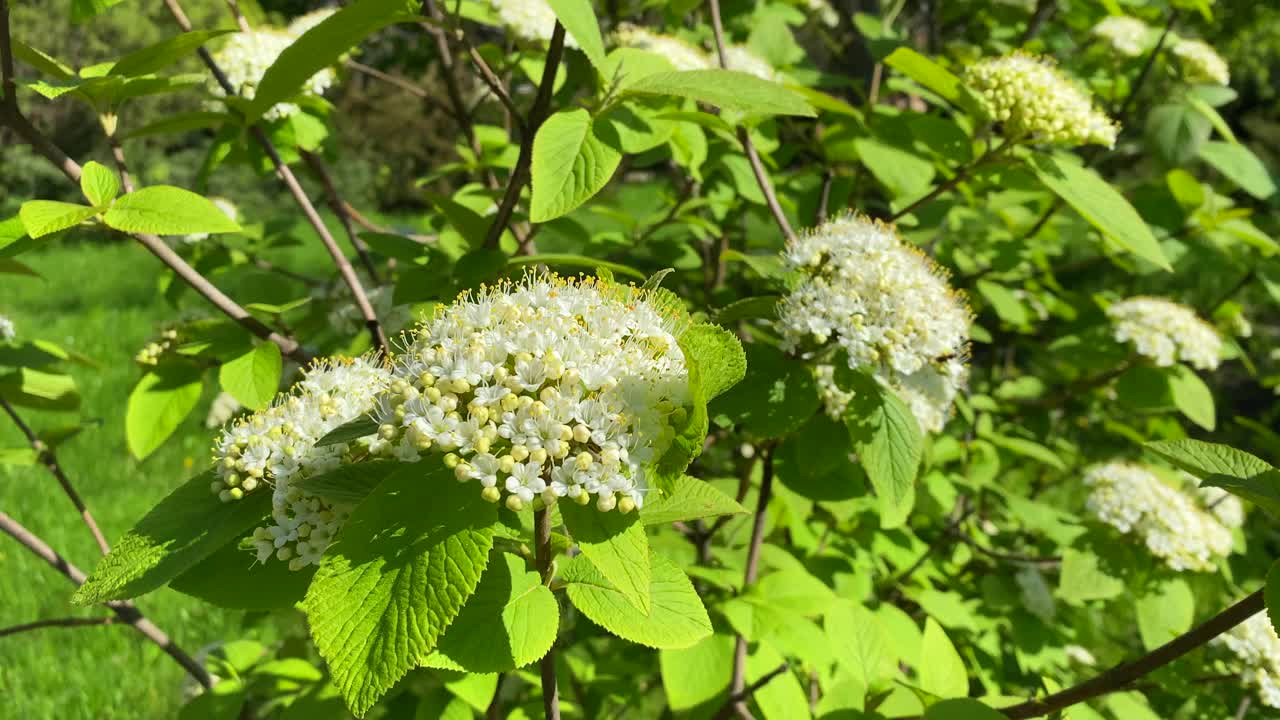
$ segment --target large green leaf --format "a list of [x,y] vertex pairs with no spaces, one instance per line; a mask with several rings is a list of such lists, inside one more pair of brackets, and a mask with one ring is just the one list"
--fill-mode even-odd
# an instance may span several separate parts
[[942,627],[930,616],[926,621],[919,672],[919,680],[921,688],[939,697],[945,698],[964,697],[968,695],[969,683],[963,661]]
[[1168,260],[1144,220],[1123,196],[1096,172],[1079,164],[1074,158],[1062,153],[1033,155],[1028,162],[1042,183],[1066,202],[1100,232],[1126,250],[1166,270],[1171,270]]
[[812,375],[806,365],[792,360],[775,347],[757,342],[745,345],[747,364],[745,378],[711,403],[709,411],[713,417],[723,415],[749,433],[765,438],[780,437],[800,427],[817,411],[820,401]]
[[490,562],[476,590],[440,640],[438,648],[425,662],[427,666],[462,670],[473,673],[508,672],[541,659],[553,646],[559,625],[559,610],[555,597],[541,581],[537,572],[527,569],[524,560],[512,555],[501,554]]
[[1227,475],[1211,475],[1204,478],[1201,485],[1222,488],[1257,505],[1276,518],[1280,518],[1280,470],[1273,469],[1252,477],[1243,479]]
[[648,540],[639,513],[600,512],[594,504],[581,505],[571,502],[559,503],[565,526],[581,551],[625,598],[643,612],[648,613],[650,609],[649,591],[651,580]]
[[248,352],[219,366],[219,382],[222,388],[244,406],[253,410],[259,410],[265,408],[275,396],[279,388],[282,369],[282,356],[278,346],[270,342],[263,342]]
[[1006,715],[973,699],[965,698],[955,698],[941,701],[929,707],[924,716],[924,720],[1006,720]]
[[688,648],[663,650],[659,654],[660,673],[668,704],[673,711],[688,710],[717,699],[730,686],[733,664],[734,638],[728,635],[718,634],[709,636]]
[[479,583],[493,541],[496,507],[480,499],[473,486],[456,482],[438,458],[434,457],[401,470],[384,481],[355,509],[325,556],[303,603],[317,648],[328,663],[334,682],[355,714],[362,717],[405,673],[425,660]]
[[295,571],[289,569],[288,563],[271,558],[264,562],[257,561],[254,550],[243,545],[248,535],[225,545],[169,582],[171,588],[220,607],[247,610],[272,610],[292,607],[303,599],[315,571],[314,566]]
[[115,76],[136,77],[156,72],[165,68],[214,38],[235,31],[227,29],[185,32],[124,56],[112,66],[109,75]]
[[654,74],[641,77],[628,84],[624,92],[629,94],[664,95],[688,98],[724,109],[756,115],[781,115],[814,116],[815,112],[803,96],[778,83],[762,79],[746,73],[719,69],[708,69]]
[[1249,453],[1226,445],[1191,439],[1180,440],[1147,442],[1143,447],[1178,467],[1192,474],[1203,478],[1213,475],[1224,475],[1246,480],[1274,469],[1269,463]]
[[404,463],[388,460],[375,460],[351,464],[342,465],[328,472],[292,482],[292,486],[297,487],[309,493],[322,496],[332,501],[355,504],[361,502],[387,477],[405,467]]
[[884,63],[902,73],[926,88],[977,118],[984,118],[986,114],[981,102],[963,82],[960,78],[927,57],[907,47],[899,47],[884,58]]
[[732,498],[708,483],[687,475],[681,475],[676,479],[672,488],[661,494],[651,492],[640,511],[640,519],[646,525],[664,524],[679,521],[685,521],[731,514],[743,514],[749,512]]
[[923,438],[918,422],[907,406],[891,391],[863,373],[838,373],[841,380],[848,379],[854,396],[845,412],[845,422],[858,457],[877,494],[882,528],[898,527],[905,521],[914,501],[914,483],[923,451]]
[[173,433],[194,408],[200,398],[202,387],[201,373],[198,369],[182,366],[159,368],[143,376],[130,394],[126,410],[125,427],[127,444],[131,453],[140,460],[150,455]]
[[703,391],[708,402],[722,394],[745,378],[747,360],[740,340],[731,332],[720,326],[700,322],[688,328],[680,338],[681,344],[686,353],[693,356],[699,368]]
[[0,376],[0,397],[17,406],[46,410],[73,410],[79,407],[81,399],[74,378],[70,375],[59,373],[46,373],[26,366]]
[[1215,406],[1212,391],[1194,371],[1184,365],[1178,364],[1168,369],[1168,387],[1173,403],[1188,419],[1208,431],[1213,431],[1216,425]]
[[649,589],[649,613],[642,612],[603,576],[587,557],[577,557],[563,569],[561,577],[566,583],[567,594],[573,605],[593,622],[621,638],[646,646],[661,649],[677,649],[690,647],[712,634],[712,627],[701,600],[689,580],[673,562],[657,554],[651,554],[652,579]]
[[547,119],[538,130],[533,144],[530,219],[535,222],[546,222],[568,213],[599,192],[608,182],[621,161],[621,152],[601,140],[595,133],[590,113],[582,109],[560,111]]
[[359,0],[348,5],[306,32],[281,54],[263,76],[245,113],[247,121],[255,121],[277,103],[288,100],[298,93],[307,80],[320,71],[334,64],[371,33],[396,22],[415,19],[419,8],[416,3],[405,0]]
[[31,200],[23,203],[19,210],[19,217],[28,236],[34,239],[76,226],[97,214],[97,208],[63,202],[39,200]]
[[153,508],[123,537],[116,541],[110,553],[100,561],[90,576],[73,597],[74,603],[85,604],[132,598],[151,591],[168,582],[230,543],[247,530],[266,518],[270,510],[270,492],[251,493],[240,501],[222,502],[209,489],[215,475],[210,471],[191,478]]
[[547,0],[550,6],[570,37],[576,41],[579,47],[587,56],[592,65],[599,69],[606,67],[606,58],[604,44],[597,19],[590,0]]
[[1265,200],[1277,192],[1276,183],[1266,166],[1249,148],[1241,144],[1219,141],[1206,142],[1200,149],[1199,156],[1208,164],[1255,198]]
[[824,628],[842,670],[858,680],[866,688],[871,688],[890,673],[894,655],[889,646],[890,640],[876,615],[862,605],[846,601],[838,603],[829,610],[824,619]]
[[177,235],[199,233],[222,233],[240,231],[240,226],[213,203],[200,195],[174,186],[157,185],[140,189],[119,198],[103,216],[104,222],[112,228],[126,232],[136,232],[163,235]]
[[1189,630],[1194,620],[1194,595],[1189,584],[1182,578],[1172,578],[1163,581],[1145,593],[1136,597],[1135,602],[1139,632],[1146,650],[1153,650]]

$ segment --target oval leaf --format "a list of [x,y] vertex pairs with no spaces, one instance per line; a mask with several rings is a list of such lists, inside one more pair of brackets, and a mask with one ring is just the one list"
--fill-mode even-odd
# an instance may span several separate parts
[[103,216],[104,222],[112,228],[126,232],[135,232],[162,235],[178,235],[200,233],[222,233],[240,231],[240,226],[213,203],[202,196],[177,187],[159,185],[143,188],[120,197]]

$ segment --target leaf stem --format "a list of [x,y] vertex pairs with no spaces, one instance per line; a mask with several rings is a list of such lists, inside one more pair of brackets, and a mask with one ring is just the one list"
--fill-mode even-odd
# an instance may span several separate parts
[[4,637],[47,627],[68,627],[115,625],[119,618],[108,616],[92,618],[72,617],[41,620],[0,628],[0,637]]
[[[535,525],[534,532],[536,565],[543,585],[548,584],[553,573],[551,551],[551,508],[544,507],[535,512]],[[554,645],[540,661],[541,683],[545,716],[546,720],[560,720],[559,699],[555,663],[555,650]]]
[[1013,143],[1015,139],[1005,137],[1001,143],[993,148],[989,147],[980,157],[968,164],[960,166],[951,178],[939,184],[931,191],[894,214],[889,218],[889,222],[895,222],[957,186],[961,182],[968,178],[971,172],[983,165],[994,160],[1008,148]]
[[[774,448],[771,442],[762,448],[762,473],[743,582],[740,593],[745,593],[757,579],[759,568],[759,560],[767,516],[767,509],[771,499],[774,474]],[[746,638],[738,634],[735,641],[734,660],[730,696],[724,708],[731,708],[741,716],[747,709],[745,705],[747,642]]]

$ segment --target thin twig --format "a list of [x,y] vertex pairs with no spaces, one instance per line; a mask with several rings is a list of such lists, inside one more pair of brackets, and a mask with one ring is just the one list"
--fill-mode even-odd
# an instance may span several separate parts
[[[191,676],[205,688],[212,688],[213,682],[208,672],[152,622],[146,618],[136,606],[126,601],[111,601],[102,603],[112,610],[121,621],[130,625],[181,665]],[[34,554],[42,559],[78,586],[85,582],[86,576],[81,570],[54,551],[46,543],[4,512],[0,512],[0,531],[8,534]]]
[[1005,138],[1001,143],[993,148],[989,147],[982,155],[971,163],[957,169],[953,177],[937,185],[933,190],[896,213],[889,218],[889,222],[895,222],[953,188],[969,177],[971,172],[981,166],[994,160],[1012,144],[1013,138]]
[[[536,564],[543,585],[549,584],[553,573],[551,551],[551,509],[545,507],[535,512],[535,550]],[[541,686],[546,720],[560,720],[559,699],[555,663],[554,643],[552,647],[540,661]]]
[[0,629],[0,637],[18,634],[28,631],[50,627],[67,627],[102,626],[115,624],[120,618],[108,616],[109,617],[86,618],[74,617],[40,620],[7,627]]
[[815,225],[823,222],[827,219],[829,207],[830,195],[834,179],[834,173],[829,170],[824,172],[818,206],[816,212]]
[[390,84],[421,99],[430,99],[430,95],[427,90],[405,78],[383,71],[348,58],[343,61],[344,66],[352,70]]
[[1172,8],[1164,28],[1156,44],[1152,49],[1133,84],[1131,90],[1116,115],[1116,121],[1122,123],[1127,118],[1127,114],[1154,65],[1177,21],[1179,14],[1177,8]]
[[54,450],[45,443],[21,417],[13,406],[5,398],[0,398],[0,406],[9,416],[28,441],[40,461],[55,478],[67,496],[80,514],[81,519],[90,531],[103,555],[110,553],[110,546],[89,510],[59,464]]
[[724,720],[734,714],[736,706],[748,699],[757,691],[788,670],[790,666],[788,662],[784,662],[777,667],[762,676],[741,690],[730,695],[715,716],[713,720]]
[[507,228],[523,188],[529,181],[534,136],[547,116],[554,87],[554,79],[562,57],[565,37],[565,28],[557,21],[553,31],[542,76],[539,83],[538,91],[523,127],[519,155],[497,212],[485,238],[484,247],[497,250],[502,234]]
[[349,205],[341,197],[330,173],[321,158],[312,152],[300,150],[300,154],[321,184],[328,203],[342,225],[352,246],[373,283],[377,285],[381,283],[380,275],[365,242],[361,239],[353,227],[352,220],[346,209]]
[[[736,129],[736,133],[769,209],[786,240],[793,243],[796,239],[796,235],[782,209],[764,166],[745,126],[739,125]],[[725,37],[719,4],[719,0],[707,0],[712,22],[718,59],[721,68],[728,68]]]
[[[772,445],[766,445],[762,450],[763,469],[756,507],[743,582],[739,592],[746,592],[757,579],[759,568],[759,561],[767,514],[767,509],[771,498],[774,469]],[[747,639],[740,634],[736,637],[730,698],[726,703],[726,707],[745,710],[745,703],[742,698],[746,687],[745,677],[746,673]]]

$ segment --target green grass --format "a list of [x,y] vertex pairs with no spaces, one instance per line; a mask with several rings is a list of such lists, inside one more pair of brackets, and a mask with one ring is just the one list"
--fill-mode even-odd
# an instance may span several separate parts
[[[119,537],[156,502],[207,461],[213,433],[202,424],[212,387],[196,411],[161,449],[141,464],[126,452],[123,411],[130,391],[141,373],[131,358],[175,313],[158,288],[163,268],[137,244],[65,244],[22,255],[22,261],[44,274],[45,280],[0,274],[0,313],[12,317],[21,338],[44,338],[88,355],[99,363],[99,368],[71,367],[83,398],[78,415],[92,426],[60,448],[59,459],[109,540]],[[181,703],[185,674],[170,658],[127,626],[42,629],[0,639],[0,689],[5,717],[77,719],[173,717]],[[94,541],[54,479],[42,468],[0,468],[0,507],[87,573],[99,557]],[[108,615],[104,608],[74,608],[69,602],[73,584],[6,536],[0,536],[0,627],[49,618]],[[270,623],[246,629],[243,614],[214,608],[165,588],[138,600],[139,608],[185,649],[193,654],[212,642],[240,638],[271,640],[275,634]],[[235,282],[235,297],[248,302],[279,283],[256,275]],[[76,415],[27,411],[23,413],[36,428],[65,425]],[[6,418],[0,418],[0,447],[21,446],[24,440]],[[296,248],[293,267],[306,270],[318,261],[309,249]],[[199,300],[187,294],[182,313],[202,308]]]

